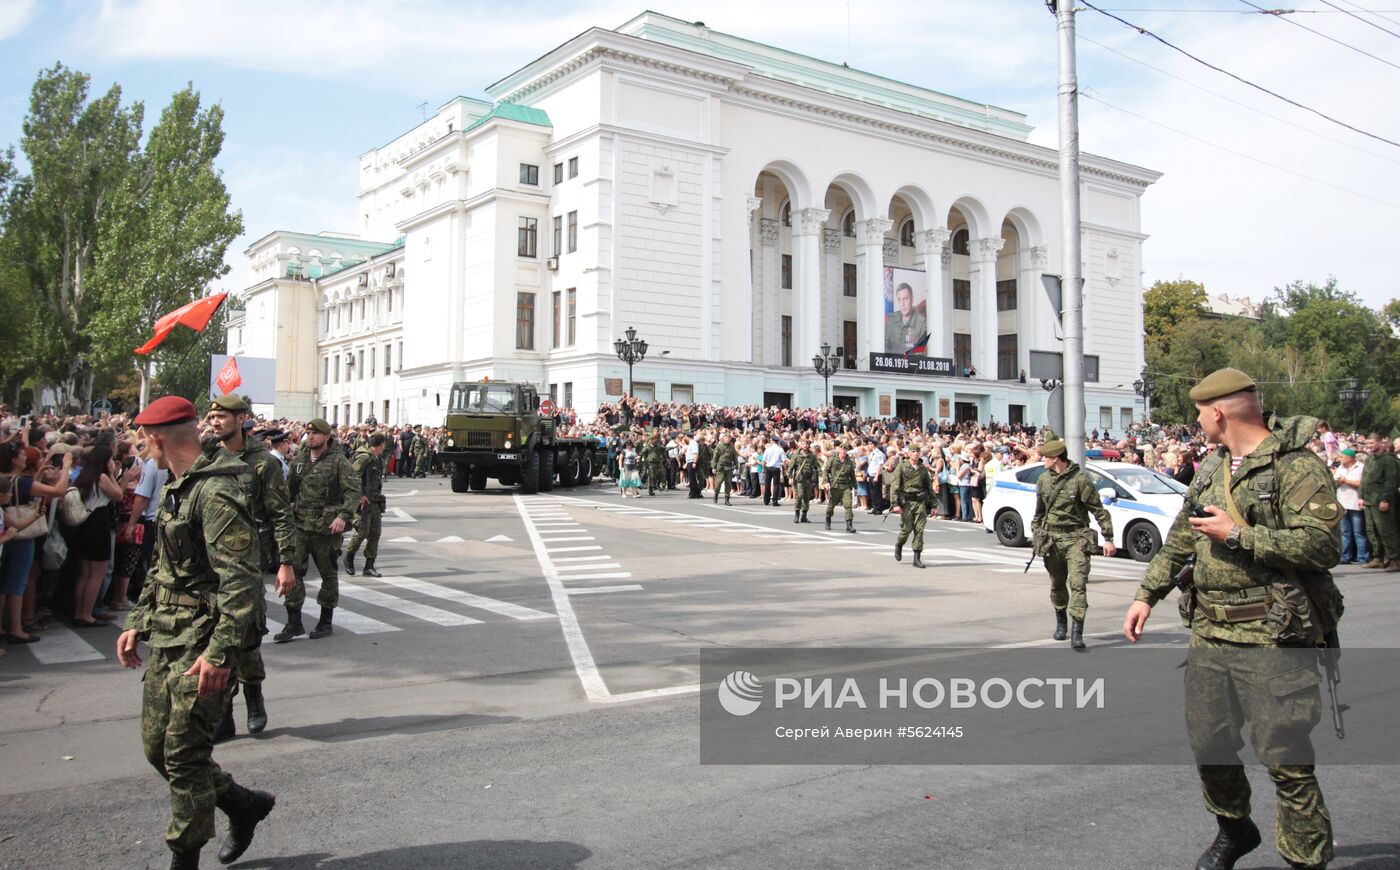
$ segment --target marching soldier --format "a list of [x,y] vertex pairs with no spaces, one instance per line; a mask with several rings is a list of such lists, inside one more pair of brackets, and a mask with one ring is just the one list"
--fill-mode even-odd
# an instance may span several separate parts
[[715,474],[714,491],[714,502],[718,503],[721,488],[723,488],[725,505],[729,507],[733,474],[737,466],[738,458],[730,435],[727,431],[720,435],[720,444],[715,448],[713,461]]
[[654,497],[657,486],[665,489],[667,484],[666,467],[668,460],[666,449],[662,442],[659,430],[653,432],[653,437],[645,445],[641,453],[641,459],[644,465],[649,495]]
[[159,499],[157,560],[117,642],[115,651],[122,666],[134,669],[142,665],[137,642],[146,640],[151,650],[143,681],[141,733],[145,757],[169,784],[172,817],[165,833],[173,870],[197,869],[202,846],[214,836],[216,806],[229,817],[229,830],[217,856],[225,865],[238,859],[251,844],[256,827],[276,805],[274,795],[240,786],[212,760],[214,731],[230,698],[241,652],[253,624],[261,582],[258,547],[252,514],[240,483],[248,465],[224,451],[201,449],[195,405],[177,396],[154,400],[134,421],[141,428],[152,459],[172,474]]
[[1400,572],[1400,524],[1396,523],[1400,506],[1397,502],[1397,489],[1400,485],[1400,463],[1392,451],[1389,439],[1380,433],[1372,433],[1370,437],[1370,457],[1366,463],[1360,490],[1360,498],[1367,528],[1368,540],[1371,546],[1372,559],[1362,567],[1369,569],[1381,569],[1389,573]]
[[1066,456],[1066,445],[1061,439],[1052,439],[1040,448],[1046,471],[1037,480],[1035,513],[1031,523],[1035,552],[1041,555],[1051,578],[1051,601],[1056,614],[1055,640],[1064,640],[1066,636],[1066,607],[1072,621],[1071,646],[1076,650],[1086,649],[1082,634],[1087,608],[1087,582],[1090,569],[1090,554],[1097,541],[1088,521],[1090,512],[1097,521],[1104,540],[1102,551],[1106,556],[1114,555],[1112,520],[1089,476]]
[[1292,745],[1311,758],[1310,732],[1322,713],[1316,665],[1299,670],[1297,661],[1282,654],[1239,660],[1251,648],[1334,646],[1343,602],[1329,571],[1340,560],[1340,510],[1331,473],[1309,448],[1318,420],[1308,417],[1265,420],[1255,383],[1245,373],[1229,368],[1212,373],[1190,391],[1203,433],[1221,447],[1203,461],[1188,495],[1208,516],[1193,516],[1188,503],[1178,515],[1166,542],[1151,563],[1124,621],[1124,634],[1132,643],[1140,639],[1152,607],[1169,593],[1178,574],[1194,559],[1194,585],[1182,594],[1180,609],[1191,630],[1187,675],[1187,718],[1207,809],[1217,816],[1218,836],[1197,863],[1198,870],[1226,869],[1261,843],[1260,832],[1250,817],[1250,785],[1237,755],[1240,731],[1249,721],[1256,755],[1265,763],[1277,793],[1276,847],[1291,867],[1322,868],[1333,858],[1332,827],[1313,764],[1274,763],[1280,745]]
[[306,632],[302,623],[301,611],[305,598],[304,578],[309,557],[314,561],[321,577],[321,586],[316,598],[321,608],[319,621],[308,637],[319,639],[333,634],[333,612],[338,603],[338,562],[343,533],[353,520],[360,495],[359,485],[349,461],[333,443],[330,423],[318,417],[307,424],[307,444],[292,460],[288,482],[293,504],[293,516],[296,532],[296,545],[293,558],[294,582],[285,597],[287,624],[273,639],[278,643],[285,643]]
[[354,559],[362,541],[365,545],[365,563],[363,571],[365,576],[374,577],[382,576],[376,569],[377,547],[381,532],[381,517],[386,505],[382,490],[383,469],[382,456],[385,451],[385,439],[382,434],[376,433],[369,437],[367,443],[358,450],[352,461],[352,470],[360,484],[361,490],[354,525],[355,530],[346,551],[344,562],[348,574],[355,575]]
[[912,532],[913,542],[913,567],[922,569],[926,567],[921,560],[928,510],[934,498],[932,477],[922,461],[922,455],[916,450],[909,450],[895,469],[890,487],[890,495],[896,511],[901,514],[901,528],[897,538],[895,556],[897,561],[902,560],[902,549]]
[[[290,586],[294,578],[292,567],[295,539],[289,495],[280,464],[259,440],[247,437],[243,428],[251,409],[243,399],[232,393],[213,399],[205,420],[216,441],[209,448],[217,450],[219,444],[246,466],[240,481],[259,533],[261,567],[276,566],[278,588]],[[265,673],[260,647],[266,632],[266,605],[261,581],[254,596],[255,607],[249,635],[239,655],[237,675],[215,738],[216,742],[236,735],[232,701],[241,686],[247,709],[247,726],[250,733],[261,733],[268,723],[262,689]]]
[[789,459],[789,476],[793,483],[795,498],[794,523],[809,522],[807,515],[817,480],[816,460],[809,448],[809,444],[804,440],[799,443],[796,450]]
[[428,441],[420,426],[416,428],[415,436],[411,445],[410,454],[412,462],[412,476],[416,478],[425,478],[427,473],[429,453]]
[[847,532],[854,533],[852,502],[852,494],[856,485],[854,464],[848,456],[844,445],[838,445],[833,456],[828,459],[825,468],[825,473],[830,489],[825,518],[825,529],[831,531],[831,522],[838,500],[844,508]]

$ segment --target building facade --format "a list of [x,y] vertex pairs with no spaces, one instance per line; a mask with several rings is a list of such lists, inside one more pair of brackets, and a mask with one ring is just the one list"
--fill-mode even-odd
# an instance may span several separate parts
[[[831,401],[871,415],[1043,423],[1047,394],[1033,375],[1061,343],[1039,276],[1059,272],[1057,153],[1029,143],[1025,117],[646,12],[616,30],[590,29],[486,89],[491,102],[457,97],[412,131],[361,157],[355,235],[274,232],[248,247],[257,282],[243,294],[245,315],[230,326],[230,352],[278,358],[277,415],[323,415],[335,422],[439,423],[453,380],[528,379],[584,416],[627,389],[627,369],[612,344],[629,326],[650,343],[649,354],[635,369],[634,395],[662,401],[821,405],[828,386],[811,361],[826,345],[841,363],[829,382]],[[1084,155],[1082,174],[1086,353],[1097,357],[1098,380],[1086,388],[1089,428],[1120,428],[1141,415],[1131,384],[1143,365],[1140,196],[1159,174],[1106,158]],[[928,375],[877,365],[893,347],[892,317],[907,325],[904,338],[931,358],[950,361]],[[918,317],[902,317],[901,284],[914,285]]]

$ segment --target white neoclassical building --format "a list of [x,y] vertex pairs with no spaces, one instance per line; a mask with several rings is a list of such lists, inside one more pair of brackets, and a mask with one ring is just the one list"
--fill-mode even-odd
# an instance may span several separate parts
[[[272,232],[247,248],[256,282],[242,293],[244,314],[230,325],[229,353],[277,358],[276,413],[344,422],[439,422],[453,380],[527,379],[585,415],[626,389],[627,369],[612,344],[630,326],[650,344],[648,355],[635,369],[633,392],[649,400],[821,405],[826,385],[811,360],[823,345],[839,350],[842,367],[828,382],[833,402],[867,413],[917,418],[1043,422],[1047,395],[1028,371],[1060,348],[1057,323],[1038,279],[1059,270],[1060,234],[1056,151],[1028,143],[1026,117],[647,12],[614,30],[590,29],[488,87],[489,101],[455,97],[415,129],[361,156],[354,234]],[[1086,352],[1097,360],[1097,380],[1087,386],[1088,428],[1121,428],[1137,414],[1132,384],[1143,364],[1140,197],[1158,173],[1107,158],[1083,156]],[[939,363],[904,367],[901,340]]]

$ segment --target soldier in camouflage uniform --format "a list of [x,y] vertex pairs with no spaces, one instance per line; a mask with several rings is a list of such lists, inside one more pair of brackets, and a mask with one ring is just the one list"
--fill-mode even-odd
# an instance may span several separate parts
[[1362,567],[1369,569],[1381,569],[1389,573],[1400,572],[1400,527],[1397,523],[1397,513],[1400,509],[1397,499],[1397,489],[1400,485],[1400,462],[1393,453],[1388,438],[1378,433],[1371,433],[1370,455],[1366,463],[1359,494],[1367,528],[1367,537],[1371,547],[1372,559]]
[[333,634],[333,612],[338,603],[338,563],[343,533],[353,520],[360,497],[360,488],[349,461],[330,437],[331,427],[324,419],[317,418],[307,423],[307,444],[292,460],[288,481],[296,530],[296,545],[293,558],[294,582],[286,596],[287,622],[283,630],[273,637],[275,642],[284,643],[305,632],[301,616],[305,595],[304,578],[309,557],[314,560],[322,580],[317,600],[321,608],[319,621],[310,634],[310,639],[319,639]]
[[426,436],[419,427],[416,433],[410,449],[410,454],[412,459],[413,477],[418,478],[426,477],[429,459],[429,444]]
[[382,434],[376,433],[370,436],[366,444],[357,451],[352,461],[352,469],[362,488],[354,524],[355,530],[346,551],[344,562],[348,574],[355,575],[354,557],[363,541],[366,560],[363,570],[364,576],[375,577],[383,576],[376,569],[377,547],[381,532],[381,517],[387,502],[382,493],[383,461],[382,456],[385,451],[385,438]]
[[847,533],[854,533],[852,502],[852,494],[856,485],[856,475],[854,463],[848,456],[844,445],[838,445],[833,456],[827,460],[824,470],[830,489],[825,518],[825,529],[831,531],[831,523],[838,500],[844,508]]
[[720,437],[718,446],[714,450],[713,461],[715,474],[714,493],[714,502],[718,503],[721,487],[724,492],[725,505],[731,505],[730,499],[733,474],[737,466],[738,458],[729,433],[725,431]]
[[125,668],[140,668],[139,640],[148,641],[151,656],[143,679],[141,734],[145,756],[170,786],[171,820],[165,834],[173,870],[198,868],[200,850],[215,834],[215,807],[229,815],[229,831],[217,857],[225,864],[236,860],[250,846],[256,825],[273,810],[275,796],[240,786],[212,760],[213,736],[237,675],[238,660],[253,621],[261,580],[254,520],[240,482],[248,466],[225,451],[202,451],[193,404],[184,399],[166,396],[151,403],[134,421],[142,430],[152,458],[172,474],[161,495],[157,520],[158,558],[116,644],[117,659]]
[[[1179,571],[1194,557],[1194,585],[1181,595],[1180,609],[1191,630],[1186,693],[1188,730],[1197,753],[1205,806],[1217,816],[1219,834],[1196,865],[1205,870],[1228,868],[1262,841],[1250,814],[1250,787],[1238,754],[1241,728],[1249,722],[1255,751],[1266,766],[1277,792],[1276,849],[1292,867],[1323,868],[1333,857],[1331,821],[1311,763],[1275,763],[1279,746],[1301,746],[1311,758],[1310,732],[1322,715],[1316,663],[1302,670],[1281,649],[1333,645],[1343,602],[1329,571],[1341,558],[1340,509],[1331,473],[1308,447],[1319,421],[1306,417],[1265,420],[1254,383],[1245,373],[1226,368],[1211,374],[1191,391],[1203,432],[1221,448],[1201,462],[1189,495],[1209,515],[1201,519],[1183,507],[1125,617],[1124,634],[1136,643],[1153,606],[1168,594]],[[1262,649],[1276,652],[1247,659]]]
[[[259,532],[259,548],[271,552],[261,552],[260,566],[275,565],[279,587],[289,587],[294,579],[292,567],[295,539],[289,495],[280,464],[260,440],[246,436],[244,425],[251,409],[243,399],[232,393],[213,399],[205,421],[213,437],[205,450],[225,450],[241,460],[246,467],[241,482]],[[241,686],[245,698],[249,733],[260,733],[267,726],[267,714],[262,689],[265,672],[260,646],[267,632],[265,599],[261,582],[255,594],[255,610],[248,637],[240,655],[237,671],[238,678],[215,737],[216,742],[234,736],[237,731],[233,714],[233,697]]]
[[799,442],[795,450],[788,458],[788,476],[793,485],[795,510],[793,523],[808,522],[807,515],[817,482],[817,461],[811,450],[808,442],[804,440]]
[[660,431],[655,431],[651,440],[647,441],[642,450],[639,457],[642,462],[647,483],[649,495],[654,496],[657,487],[665,488],[667,484],[667,476],[666,465],[668,459],[666,449],[661,440]]
[[1096,548],[1096,539],[1089,525],[1089,513],[1096,519],[1104,539],[1102,552],[1107,556],[1115,555],[1112,521],[1088,475],[1066,456],[1066,445],[1061,439],[1051,439],[1039,449],[1046,466],[1036,483],[1036,510],[1031,522],[1035,552],[1040,555],[1051,578],[1051,600],[1056,616],[1055,641],[1066,638],[1066,607],[1072,623],[1071,646],[1078,651],[1086,648],[1082,635],[1087,608],[1087,585],[1092,550]]
[[921,569],[925,567],[920,557],[924,546],[924,535],[929,508],[933,501],[933,480],[918,451],[910,449],[896,467],[890,487],[890,495],[895,508],[901,515],[901,528],[897,538],[895,556],[897,561],[902,560],[902,549],[912,532],[913,566]]

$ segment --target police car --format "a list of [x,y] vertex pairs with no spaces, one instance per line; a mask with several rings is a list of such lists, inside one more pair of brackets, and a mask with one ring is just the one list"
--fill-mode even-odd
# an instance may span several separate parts
[[[1139,465],[1117,462],[1089,461],[1085,468],[1112,518],[1115,532],[1115,546],[1138,561],[1147,562],[1156,554],[1182,507],[1187,488],[1172,478]],[[1027,544],[1036,505],[1036,482],[1045,469],[1042,462],[1001,472],[989,482],[982,513],[985,528],[995,533],[1004,546],[1019,547]],[[1097,530],[1097,523],[1090,517],[1091,525]]]

